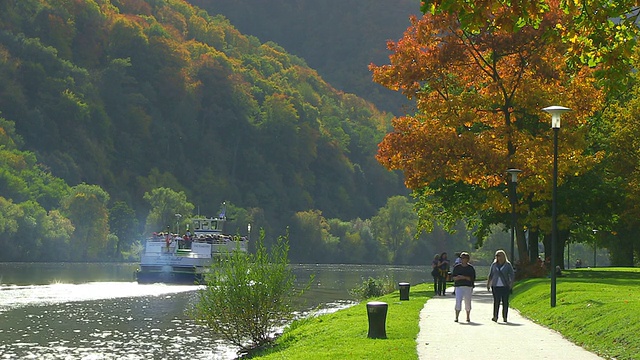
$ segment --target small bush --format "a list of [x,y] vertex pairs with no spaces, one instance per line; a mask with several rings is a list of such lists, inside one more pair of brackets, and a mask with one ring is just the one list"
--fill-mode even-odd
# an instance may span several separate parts
[[516,280],[519,280],[533,278],[543,278],[549,275],[548,269],[536,263],[527,263],[523,264],[518,264],[516,274]]
[[241,348],[240,352],[247,352],[269,344],[274,340],[275,330],[291,320],[294,315],[293,300],[303,292],[295,290],[295,277],[288,263],[288,242],[286,237],[280,237],[270,252],[263,246],[264,232],[262,232],[255,254],[231,253],[211,268],[211,273],[206,277],[207,287],[199,292],[198,301],[192,310],[191,315],[196,321],[209,327],[223,338]]
[[380,278],[369,278],[363,282],[360,286],[350,290],[350,294],[360,300],[363,300],[374,297],[378,297],[394,292],[396,289],[394,281],[388,276],[384,276]]

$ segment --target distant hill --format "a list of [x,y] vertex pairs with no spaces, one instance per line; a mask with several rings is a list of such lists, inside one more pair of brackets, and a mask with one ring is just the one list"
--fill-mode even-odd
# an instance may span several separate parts
[[[336,90],[301,58],[288,53],[286,49],[272,42],[262,42],[237,30],[225,17],[210,15],[180,0],[143,1],[139,0],[85,1],[24,0],[0,2],[0,116],[14,125],[23,150],[33,152],[46,170],[72,185],[84,182],[101,186],[111,195],[112,201],[123,201],[132,206],[143,220],[148,209],[142,198],[144,193],[161,186],[184,191],[203,214],[215,214],[224,199],[244,208],[259,208],[277,225],[285,225],[295,211],[320,209],[326,217],[346,219],[370,217],[390,196],[405,192],[401,178],[381,167],[374,158],[378,143],[388,130],[391,115],[377,110],[375,106],[359,97]],[[356,56],[339,46],[333,61]],[[331,46],[318,45],[316,51],[332,51]],[[345,38],[363,33],[352,30],[344,33]],[[313,43],[317,38],[306,37],[305,42]]]
[[378,108],[398,114],[403,114],[408,103],[405,97],[373,83],[367,66],[372,62],[378,65],[388,63],[387,40],[399,40],[409,25],[409,15],[420,15],[420,0],[326,0],[322,1],[308,0],[271,0],[267,1],[245,0],[189,0],[189,2],[205,9],[212,14],[219,13],[228,18],[232,24],[243,33],[256,36],[262,41],[273,41],[284,47],[287,51],[302,58],[326,80],[338,89],[355,94],[374,103]]

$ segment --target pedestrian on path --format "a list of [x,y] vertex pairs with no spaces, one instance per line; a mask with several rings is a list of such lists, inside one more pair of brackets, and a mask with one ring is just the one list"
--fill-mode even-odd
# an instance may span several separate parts
[[493,314],[492,321],[497,322],[500,305],[502,302],[502,316],[505,323],[507,322],[507,318],[509,306],[509,299],[515,280],[515,275],[514,270],[504,250],[501,249],[496,251],[494,260],[490,268],[487,284],[487,290],[492,292],[493,296]]
[[474,267],[469,263],[470,259],[470,255],[466,252],[462,252],[460,256],[462,262],[453,268],[452,275],[454,282],[456,296],[455,309],[455,322],[458,322],[460,313],[462,308],[462,302],[464,301],[466,313],[466,321],[470,322],[471,301],[474,285],[476,278],[476,273]]
[[436,267],[437,271],[437,275],[434,275],[436,295],[440,295],[444,296],[446,288],[446,281],[450,267],[450,263],[447,256],[447,252],[442,252],[439,257],[437,263]]
[[434,258],[432,261],[432,265],[431,263],[432,269],[431,274],[433,278],[433,287],[435,295],[439,295],[438,288],[439,278],[440,274],[439,269],[439,264],[440,254],[435,254]]

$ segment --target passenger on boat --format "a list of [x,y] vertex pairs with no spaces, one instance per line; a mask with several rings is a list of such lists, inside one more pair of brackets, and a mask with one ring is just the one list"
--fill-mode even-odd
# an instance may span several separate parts
[[165,236],[165,240],[167,249],[167,252],[172,241],[171,236],[171,235],[168,231]]

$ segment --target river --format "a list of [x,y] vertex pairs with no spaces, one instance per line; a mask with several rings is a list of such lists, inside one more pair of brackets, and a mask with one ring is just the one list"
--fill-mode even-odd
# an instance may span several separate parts
[[[0,359],[79,359],[92,360],[115,359],[234,359],[237,349],[223,341],[205,327],[196,324],[185,312],[197,298],[199,286],[154,284],[136,284],[133,275],[138,264],[0,263]],[[431,280],[426,267],[373,265],[332,265],[293,265],[299,285],[306,284],[313,273],[314,279],[310,288],[303,296],[298,306],[301,315],[316,309],[326,312],[346,307],[355,302],[348,291],[370,277],[376,278],[387,274],[396,282],[407,282],[415,284]]]

